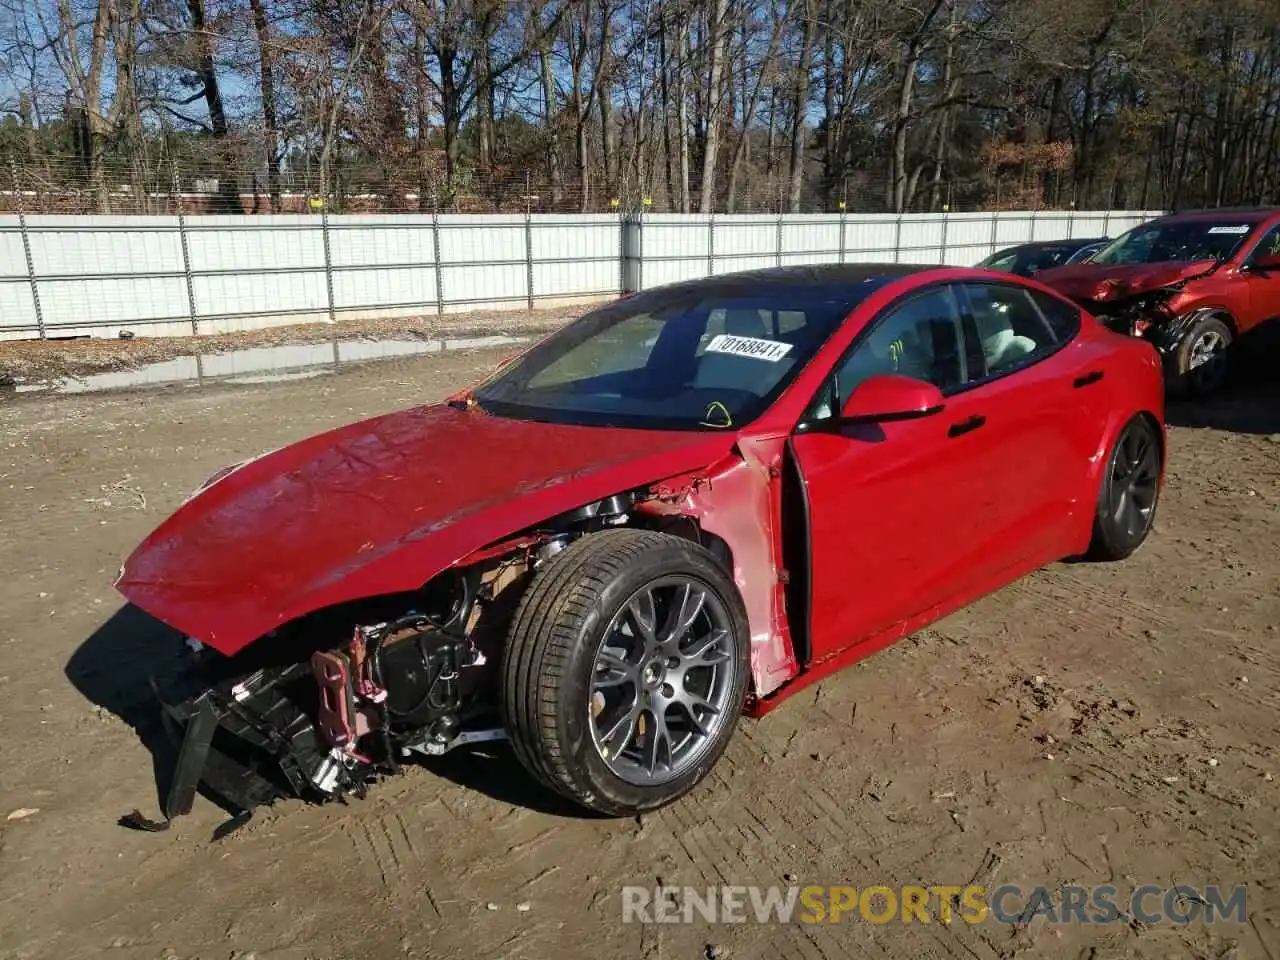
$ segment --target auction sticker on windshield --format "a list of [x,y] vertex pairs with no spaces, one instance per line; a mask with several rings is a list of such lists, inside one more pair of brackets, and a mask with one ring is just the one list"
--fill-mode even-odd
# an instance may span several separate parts
[[775,362],[784,358],[792,347],[788,344],[764,339],[721,334],[713,338],[706,348],[706,353],[718,353],[749,357]]
[[1237,234],[1241,235],[1249,232],[1250,226],[1246,224],[1245,225],[1215,226],[1209,229],[1208,234]]

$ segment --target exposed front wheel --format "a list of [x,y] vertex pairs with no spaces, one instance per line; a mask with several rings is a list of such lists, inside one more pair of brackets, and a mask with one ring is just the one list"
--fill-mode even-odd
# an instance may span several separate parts
[[1170,394],[1176,398],[1204,399],[1217,392],[1226,381],[1229,371],[1229,350],[1233,337],[1231,329],[1220,317],[1209,314],[1193,322],[1170,359],[1168,385]]
[[749,675],[749,633],[743,603],[729,575],[710,553],[689,540],[649,531],[622,529],[586,535],[546,563],[523,596],[511,628],[501,676],[503,717],[515,751],[523,765],[543,783],[595,811],[626,816],[661,806],[691,791],[708,773],[725,748],[740,716]]
[[1144,542],[1154,522],[1159,495],[1159,479],[1162,466],[1161,442],[1157,429],[1146,416],[1136,416],[1127,423],[1117,439],[1106,466],[1096,508],[1089,558],[1097,560],[1119,560],[1129,556]]

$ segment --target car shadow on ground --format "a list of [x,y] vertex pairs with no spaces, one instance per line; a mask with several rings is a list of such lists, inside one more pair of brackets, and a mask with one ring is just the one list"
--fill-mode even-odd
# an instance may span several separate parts
[[177,747],[170,740],[161,722],[151,683],[153,674],[159,682],[177,665],[182,636],[133,605],[125,605],[119,609],[73,652],[64,669],[67,679],[85,698],[119,718],[131,727],[152,756],[158,807],[163,808],[177,756]]
[[1166,412],[1166,421],[1173,426],[1217,429],[1235,433],[1259,435],[1280,435],[1280,321],[1274,321],[1242,338],[1234,347],[1230,379],[1218,395],[1203,401],[1169,401]]
[[[183,636],[130,603],[121,607],[73,652],[64,669],[65,676],[83,697],[127,723],[151,755],[157,808],[163,810],[179,750],[163,727],[151,680],[162,686],[178,669]],[[410,760],[445,780],[503,802],[555,816],[577,818],[592,817],[591,813],[540,785],[526,772],[506,744],[499,742],[458,749],[446,755]],[[220,796],[201,788],[201,795],[229,813],[236,813]]]
[[1280,374],[1238,376],[1218,395],[1202,401],[1169,401],[1166,411],[1166,420],[1170,426],[1216,429],[1235,433],[1270,436],[1280,434]]
[[592,812],[542,786],[525,771],[509,746],[503,742],[480,746],[460,748],[442,756],[423,759],[422,764],[428,771],[461,787],[479,792],[499,802],[566,819],[606,819],[605,815]]

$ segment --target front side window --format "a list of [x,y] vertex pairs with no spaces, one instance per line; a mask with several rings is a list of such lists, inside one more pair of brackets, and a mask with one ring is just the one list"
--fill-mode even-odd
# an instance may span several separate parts
[[766,409],[864,297],[880,285],[879,279],[839,288],[774,285],[760,290],[699,288],[644,293],[590,313],[542,342],[472,392],[480,407],[495,415],[567,423],[682,429],[720,429],[744,425]]
[[1205,260],[1225,261],[1240,249],[1254,229],[1255,223],[1225,217],[1221,219],[1202,219],[1144,224],[1125,233],[1095,255],[1090,262],[1096,265],[1117,265],[1165,262],[1191,262]]
[[1280,224],[1270,230],[1261,239],[1249,256],[1248,262],[1252,263],[1261,257],[1280,257]]
[[851,351],[840,363],[812,406],[808,419],[820,420],[835,416],[853,391],[870,377],[883,374],[898,374],[930,382],[945,391],[960,387],[966,378],[965,363],[961,349],[960,315],[953,288],[948,285],[911,298],[875,320],[867,334],[859,338]]

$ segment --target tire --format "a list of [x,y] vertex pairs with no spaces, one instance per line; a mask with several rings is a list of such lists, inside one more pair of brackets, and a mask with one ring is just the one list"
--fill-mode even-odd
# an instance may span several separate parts
[[[633,815],[663,806],[688,793],[705,777],[725,749],[740,716],[749,678],[749,631],[744,604],[724,565],[698,544],[676,536],[633,529],[618,529],[585,535],[544,564],[524,594],[512,622],[500,677],[502,718],[517,758],[538,781],[590,810],[613,816]],[[675,630],[665,646],[657,643],[666,628],[685,618],[666,619],[676,609],[683,613],[698,607],[687,634]]]
[[[1167,390],[1170,396],[1179,399],[1200,400],[1209,398],[1220,390],[1230,372],[1229,350],[1234,337],[1231,327],[1218,315],[1206,314],[1192,322],[1177,348],[1169,358],[1167,373]],[[1197,365],[1197,361],[1206,356],[1206,351],[1211,358],[1208,362]]]
[[1097,561],[1118,561],[1130,556],[1144,543],[1154,522],[1159,499],[1159,478],[1163,457],[1159,432],[1146,415],[1139,415],[1131,419],[1121,431],[1107,461],[1096,506],[1092,538],[1087,558]]

